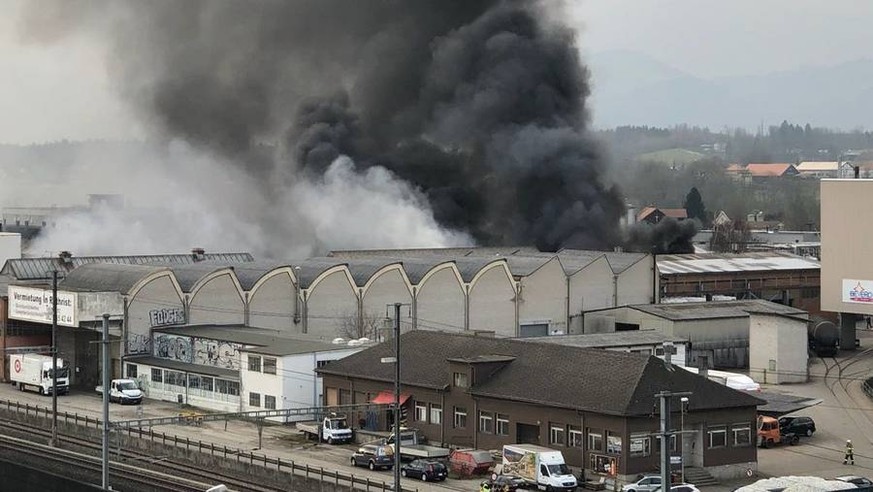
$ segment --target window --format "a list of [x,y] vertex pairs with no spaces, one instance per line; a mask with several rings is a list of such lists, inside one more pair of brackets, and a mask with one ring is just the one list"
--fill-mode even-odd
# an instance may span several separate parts
[[494,421],[493,414],[489,412],[484,412],[480,411],[479,418],[479,430],[481,433],[492,434],[494,431]]
[[201,381],[200,376],[196,375],[189,375],[188,378],[188,387],[192,389],[199,389],[201,385],[200,386]]
[[735,447],[751,446],[751,428],[749,424],[746,423],[732,424],[732,445]]
[[259,356],[248,355],[248,370],[255,372],[261,372],[261,357]]
[[550,444],[562,446],[566,446],[566,432],[564,426],[561,424],[555,424],[553,422],[550,426]]
[[[674,452],[678,450],[677,443],[677,435],[673,433],[670,437],[669,450],[670,452]],[[661,444],[661,435],[656,435],[654,441],[655,439],[655,450],[654,450],[656,454],[660,454]],[[676,432],[675,430],[672,432]]]
[[331,361],[328,360],[320,360],[316,362],[316,368],[320,368],[325,366],[326,365]]
[[158,368],[152,368],[151,371],[151,381],[154,382],[159,382],[157,383],[163,382],[163,373],[162,369]]
[[439,404],[430,404],[430,424],[442,424],[442,406]]
[[506,414],[501,414],[497,413],[496,416],[496,434],[505,436],[509,435],[509,416]]
[[133,379],[137,378],[137,374],[138,368],[136,364],[127,364],[127,377],[129,378],[133,378]]
[[207,391],[213,391],[213,378],[211,377],[201,376],[200,379],[200,386],[202,390]]
[[185,373],[174,371],[167,370],[165,373],[165,383],[169,385],[174,385],[184,387],[186,386],[187,382]]
[[465,388],[468,387],[468,378],[466,373],[455,372],[453,375],[453,383],[455,387]]
[[708,428],[709,448],[726,447],[726,428],[723,426],[719,427],[712,427]]
[[263,373],[267,374],[271,374],[275,375],[277,372],[277,359],[275,358],[263,357]]
[[583,444],[583,435],[581,427],[570,425],[572,426],[568,426],[568,434],[569,439],[568,446],[578,448],[582,448]]
[[622,440],[621,436],[615,433],[611,432],[607,432],[607,454],[621,454],[622,448]]
[[588,450],[593,451],[599,451],[603,450],[603,437],[602,433],[596,432],[592,432],[589,428],[588,433]]
[[239,396],[239,382],[218,379],[214,382],[216,387],[215,391],[221,394],[226,394],[234,396]]
[[276,409],[276,400],[275,396],[265,395],[264,398],[264,408],[269,409]]
[[466,428],[467,417],[467,413],[465,408],[461,407],[454,407],[454,428],[458,428],[462,429]]
[[629,442],[629,450],[631,456],[640,457],[651,456],[651,438],[646,434],[631,434]]
[[254,392],[250,392],[249,395],[249,406],[256,407],[260,407],[261,405],[261,395],[258,393]]
[[415,401],[415,420],[421,422],[427,422],[427,404],[423,402]]

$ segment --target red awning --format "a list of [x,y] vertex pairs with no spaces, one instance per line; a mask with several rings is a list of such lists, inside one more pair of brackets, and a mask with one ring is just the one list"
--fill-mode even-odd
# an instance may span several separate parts
[[[394,391],[390,390],[386,390],[381,392],[375,397],[371,401],[371,403],[378,404],[394,404],[395,398]],[[410,395],[401,393],[400,398],[400,404],[403,405],[409,399]]]

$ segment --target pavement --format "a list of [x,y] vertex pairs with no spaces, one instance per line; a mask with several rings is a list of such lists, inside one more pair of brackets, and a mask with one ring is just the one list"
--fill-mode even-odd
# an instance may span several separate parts
[[[866,378],[873,376],[873,331],[859,329],[858,333],[862,346],[859,350],[841,354],[836,358],[810,359],[810,381],[802,384],[782,385],[767,385],[764,390],[819,399],[822,403],[793,414],[811,416],[816,421],[817,431],[811,438],[802,438],[800,445],[758,450],[758,473],[753,477],[700,488],[706,492],[728,492],[761,478],[790,475],[809,475],[829,478],[850,473],[873,478],[873,401],[863,392],[861,385]],[[162,426],[153,430],[223,446],[242,449],[329,470],[337,470],[390,483],[393,479],[392,472],[350,467],[348,459],[354,450],[354,445],[318,445],[305,441],[293,427],[280,425],[264,425],[262,439],[259,443],[256,425],[247,422],[232,421],[226,422],[204,422],[202,426],[178,425]],[[137,406],[110,405],[110,421],[177,415],[182,409],[176,404],[146,399],[140,410]],[[58,410],[100,418],[103,404],[97,394],[75,392],[58,398]],[[426,491],[478,491],[479,480],[450,480],[436,485],[403,478],[404,486]],[[0,385],[0,400],[14,400],[51,408],[51,398],[17,390],[10,385]],[[856,465],[852,466],[841,464],[847,438],[853,440]]]

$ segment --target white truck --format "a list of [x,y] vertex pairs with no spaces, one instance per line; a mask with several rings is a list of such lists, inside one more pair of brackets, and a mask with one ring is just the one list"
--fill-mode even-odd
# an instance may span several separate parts
[[311,438],[317,439],[332,444],[351,442],[354,434],[348,424],[345,416],[333,414],[325,417],[320,421],[302,422],[296,422],[296,428]]
[[10,359],[10,375],[13,385],[17,386],[21,391],[28,389],[35,391],[42,395],[50,395],[53,390],[53,375],[57,374],[56,383],[58,394],[65,394],[69,392],[69,369],[63,366],[63,359],[57,358],[57,371],[52,371],[52,357],[47,355],[33,354],[11,354]]
[[[400,445],[400,454],[402,459],[446,459],[449,457],[451,450],[446,448],[431,446],[424,444],[424,439],[416,429],[401,429],[400,434],[401,438]],[[394,449],[394,435],[392,432],[387,439],[385,443]]]
[[502,451],[502,474],[513,475],[523,479],[529,487],[535,487],[540,490],[555,491],[573,491],[577,486],[577,480],[565,463],[562,452],[539,446],[526,444],[514,444],[512,445],[504,445]]
[[[131,379],[113,379],[110,384],[109,397],[109,402],[117,402],[121,404],[141,404],[143,397],[143,393],[138,386],[135,380]],[[96,392],[101,395],[103,394],[103,385],[95,387]]]

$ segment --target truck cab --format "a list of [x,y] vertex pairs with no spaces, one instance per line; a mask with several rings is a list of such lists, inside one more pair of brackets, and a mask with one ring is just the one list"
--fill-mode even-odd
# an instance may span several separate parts
[[799,441],[799,437],[796,433],[782,432],[778,420],[772,417],[759,415],[757,419],[757,437],[758,445],[765,448],[771,447],[775,445],[787,443],[791,445],[796,445]]
[[353,436],[353,432],[349,426],[346,417],[342,416],[330,416],[324,418],[322,424],[322,439],[328,443],[343,442],[350,442]]
[[520,477],[529,486],[548,491],[571,491],[577,488],[578,482],[566,464],[561,452],[556,450],[529,444],[503,445],[503,455],[502,472]]
[[[141,404],[143,397],[143,393],[139,388],[135,380],[131,379],[115,379],[111,381],[109,391],[109,402],[117,402],[121,404]],[[96,386],[96,393],[103,394],[103,386]]]

